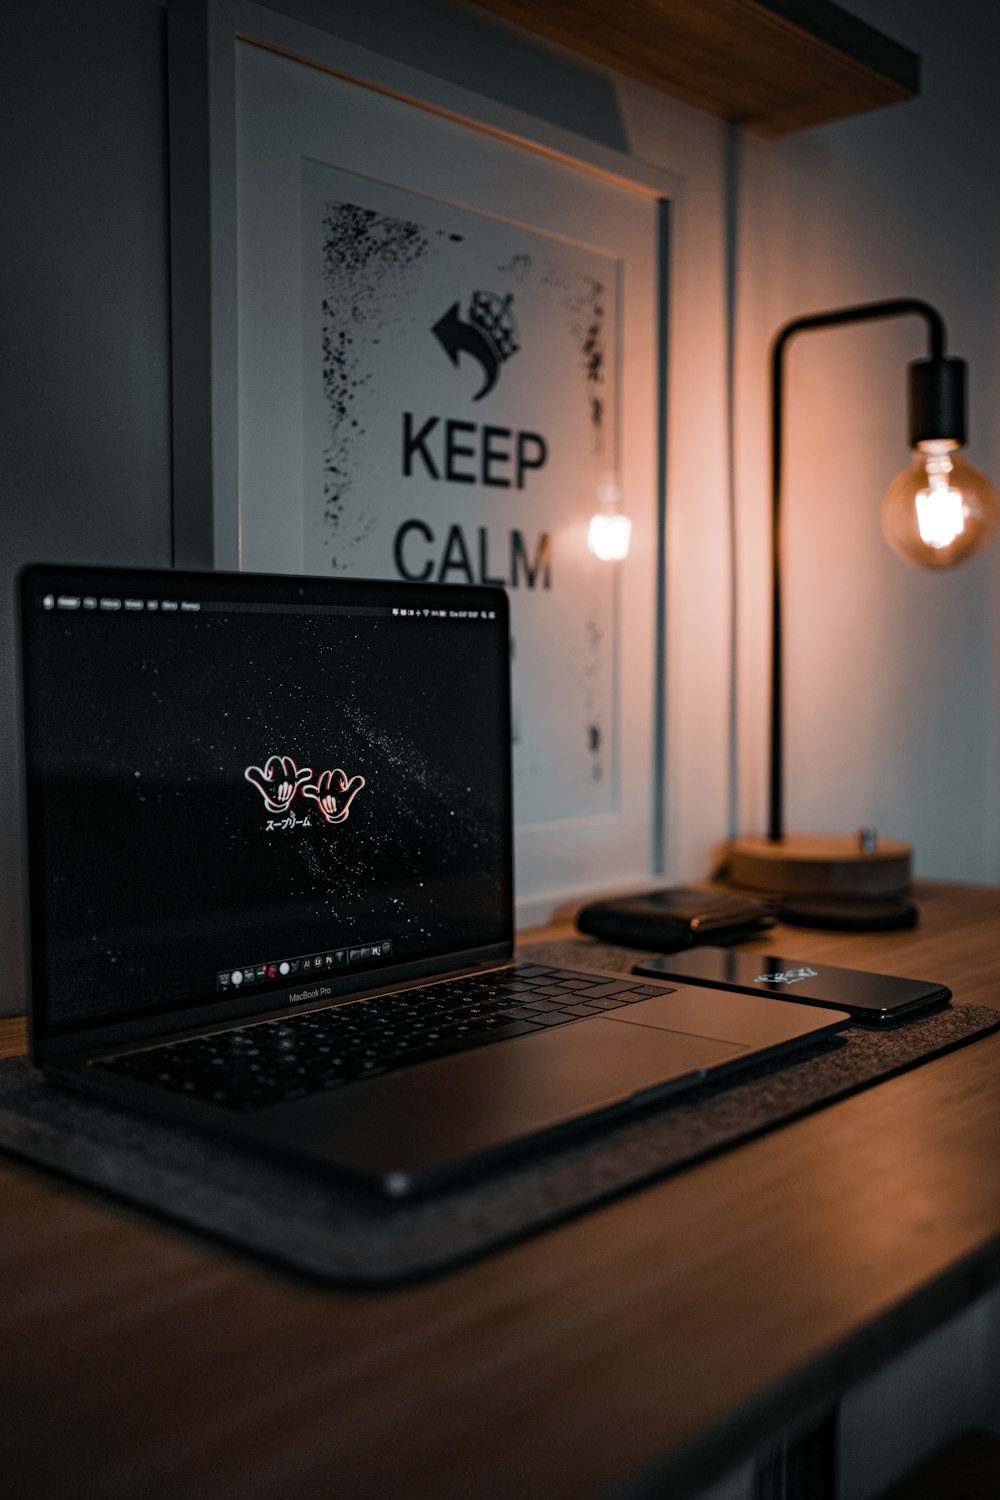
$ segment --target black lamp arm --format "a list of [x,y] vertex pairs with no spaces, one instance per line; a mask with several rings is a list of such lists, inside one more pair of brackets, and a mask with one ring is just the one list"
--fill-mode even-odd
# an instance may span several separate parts
[[[911,365],[910,420],[912,445],[925,438],[950,435],[964,443],[964,361],[945,358],[945,326],[940,314],[930,305],[917,299],[893,299],[804,316],[783,326],[773,339],[771,361],[771,491],[772,611],[769,795],[768,838],[778,842],[784,837],[783,787],[783,715],[782,570],[782,455],[785,351],[792,338],[801,333],[837,326],[905,316],[923,317],[928,331],[928,359]],[[934,430],[943,421],[946,425],[940,430]]]

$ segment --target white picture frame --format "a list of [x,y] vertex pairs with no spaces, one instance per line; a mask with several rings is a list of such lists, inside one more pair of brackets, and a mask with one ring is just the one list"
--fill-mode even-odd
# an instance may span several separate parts
[[[667,226],[677,183],[670,175],[245,0],[171,0],[168,18],[171,119],[171,228],[174,388],[174,529],[177,566],[304,571],[302,491],[302,402],[289,382],[272,378],[275,358],[295,359],[296,339],[283,341],[294,236],[258,232],[264,223],[287,227],[307,195],[301,184],[325,172],[336,201],[390,208],[410,195],[439,226],[493,224],[506,252],[518,237],[552,252],[564,275],[609,282],[587,268],[610,264],[619,360],[606,396],[622,413],[609,472],[635,525],[632,551],[626,564],[594,564],[583,552],[586,522],[599,497],[583,494],[555,524],[576,537],[564,550],[576,570],[556,614],[512,600],[518,650],[536,669],[515,665],[515,719],[522,681],[531,754],[515,751],[516,873],[519,921],[541,920],[582,894],[645,882],[660,867],[663,814],[663,546],[667,345]],[[595,593],[593,636],[604,636],[605,656],[598,670],[573,647],[565,617],[588,585]],[[589,761],[576,750],[586,729],[580,678],[590,670],[589,702],[599,699],[600,786],[587,786],[587,767],[599,764],[592,742]],[[422,172],[450,137],[455,141],[463,193]],[[432,135],[436,149],[407,153],[391,135],[401,114]],[[368,110],[378,127],[357,133],[382,144],[369,161],[358,156],[343,125]],[[542,568],[540,529],[522,547],[520,582]],[[273,430],[289,440],[252,444],[277,399],[289,407]],[[474,151],[486,152],[498,184],[493,198],[481,191]],[[513,473],[518,435],[511,436],[509,461],[492,450],[493,475]],[[406,567],[446,566],[427,546]],[[478,563],[482,572],[485,526],[478,526]],[[516,160],[517,170],[495,171],[504,159]],[[324,120],[328,108],[338,111],[334,130]],[[527,447],[525,469],[541,450]],[[294,161],[309,162],[300,182]],[[514,431],[505,420],[486,430]],[[364,554],[363,571],[380,572]]]

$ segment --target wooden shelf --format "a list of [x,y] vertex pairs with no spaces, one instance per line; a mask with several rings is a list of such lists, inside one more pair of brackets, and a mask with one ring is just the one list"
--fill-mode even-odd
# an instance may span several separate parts
[[914,98],[919,94],[920,57],[828,0],[614,0],[474,0],[478,7],[601,63],[633,75],[673,95],[769,138]]

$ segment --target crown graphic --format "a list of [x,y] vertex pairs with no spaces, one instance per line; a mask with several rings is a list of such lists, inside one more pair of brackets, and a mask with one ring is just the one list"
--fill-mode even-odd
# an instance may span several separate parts
[[498,294],[475,289],[470,300],[468,319],[492,345],[500,361],[505,361],[520,349],[517,324],[511,309],[513,293],[502,297]]

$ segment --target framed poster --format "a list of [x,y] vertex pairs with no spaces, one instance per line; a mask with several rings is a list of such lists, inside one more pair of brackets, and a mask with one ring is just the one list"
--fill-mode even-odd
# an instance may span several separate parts
[[[588,143],[568,142],[491,104],[251,5],[177,0],[171,11],[171,99],[176,102],[201,56],[210,107],[205,150],[180,125],[182,150],[172,149],[173,202],[184,205],[200,176],[206,247],[183,213],[174,224],[179,486],[176,509],[178,561],[261,570],[502,584],[511,599],[517,890],[522,919],[544,917],[562,901],[654,874],[660,779],[656,771],[661,662],[657,609],[662,518],[665,198],[670,183]],[[601,563],[586,549],[587,522],[604,499],[618,495],[633,522],[633,548],[624,564]],[[191,400],[200,389],[211,419]]]

